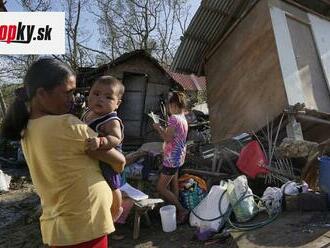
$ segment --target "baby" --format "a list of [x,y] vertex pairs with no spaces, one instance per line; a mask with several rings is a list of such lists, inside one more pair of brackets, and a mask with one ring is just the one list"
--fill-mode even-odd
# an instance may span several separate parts
[[[121,152],[123,137],[123,132],[124,128],[121,120],[117,115],[116,111],[121,103],[121,99],[124,93],[125,88],[121,81],[111,76],[102,76],[96,80],[90,91],[88,98],[88,109],[81,118],[86,123],[95,131],[100,135],[96,138],[90,138],[86,140],[87,150],[107,150],[115,148]],[[122,197],[120,189],[121,183],[121,179],[120,174],[115,172],[110,166],[102,162],[100,162],[101,169],[104,177],[112,190],[113,196],[113,203],[111,209],[114,222],[119,218],[123,211],[122,204]]]

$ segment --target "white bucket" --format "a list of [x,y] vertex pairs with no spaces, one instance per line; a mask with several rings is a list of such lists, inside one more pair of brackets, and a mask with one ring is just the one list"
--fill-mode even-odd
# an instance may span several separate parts
[[171,232],[176,230],[176,207],[173,205],[168,205],[160,208],[160,212],[161,218],[162,228],[164,232]]

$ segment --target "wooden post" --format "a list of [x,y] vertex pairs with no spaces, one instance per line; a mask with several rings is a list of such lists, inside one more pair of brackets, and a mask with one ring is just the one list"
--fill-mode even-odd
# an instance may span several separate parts
[[151,224],[151,221],[148,214],[148,211],[154,209],[154,206],[155,208],[156,204],[163,203],[163,200],[161,199],[149,199],[151,198],[139,201],[135,201],[134,206],[134,210],[135,214],[134,218],[133,237],[134,240],[138,239],[140,235],[140,228],[141,216],[143,216],[144,215],[148,226],[152,225]]
[[134,224],[133,233],[133,238],[134,240],[138,238],[140,233],[140,222],[141,216],[140,212],[138,208],[135,208]]
[[294,115],[289,113],[288,115],[288,119],[289,121],[286,127],[286,130],[288,138],[291,138],[295,140],[303,140],[303,136],[302,129],[300,123],[296,121],[296,119]]

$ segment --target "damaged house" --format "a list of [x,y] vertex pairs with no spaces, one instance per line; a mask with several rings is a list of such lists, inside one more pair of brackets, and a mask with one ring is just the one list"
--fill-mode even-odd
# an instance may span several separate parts
[[191,93],[205,88],[205,79],[198,77],[191,79],[192,76],[175,73],[172,75],[170,71],[164,69],[158,62],[158,61],[143,50],[138,50],[124,54],[115,60],[109,63],[96,68],[81,68],[77,76],[77,84],[78,88],[87,89],[92,85],[96,78],[103,75],[112,75],[121,80],[125,86],[125,93],[122,103],[117,112],[124,122],[125,130],[125,137],[124,144],[127,149],[139,146],[146,142],[155,141],[159,141],[159,136],[154,130],[150,119],[147,114],[151,111],[161,115],[161,108],[164,107],[164,101],[170,90],[186,90]]
[[182,86],[188,98],[194,103],[199,103],[206,99],[206,81],[205,77],[199,77],[194,74],[183,74],[171,71],[172,70],[167,70],[167,72],[171,77],[172,78]]
[[329,118],[330,106],[330,0],[324,0],[225,0],[202,0],[199,8],[185,33],[172,65],[173,71],[188,73],[194,73],[206,76],[208,105],[210,114],[211,129],[213,142],[218,143],[225,139],[251,130],[255,131],[259,130],[272,120],[278,117],[291,106],[305,106],[304,111],[295,111],[285,123],[295,125],[295,119],[301,124],[303,135],[305,140],[320,142],[330,137]]

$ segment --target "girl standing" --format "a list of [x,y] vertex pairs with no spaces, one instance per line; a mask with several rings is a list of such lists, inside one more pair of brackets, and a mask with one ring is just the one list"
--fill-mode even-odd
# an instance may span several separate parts
[[163,158],[163,166],[157,186],[158,192],[170,203],[175,205],[177,210],[178,223],[182,223],[186,221],[188,216],[188,211],[183,207],[179,201],[178,174],[179,169],[184,163],[186,152],[186,142],[188,130],[188,125],[184,113],[186,106],[186,98],[183,92],[173,92],[169,99],[169,110],[170,116],[167,128],[163,128],[160,124],[154,124],[154,127],[158,132],[164,141]]

